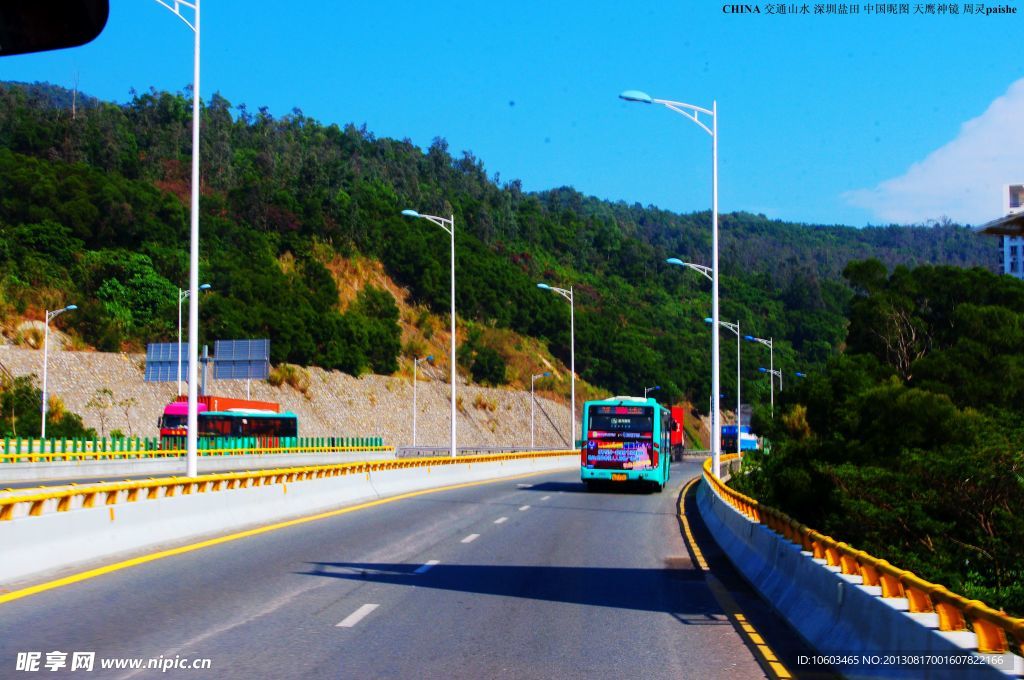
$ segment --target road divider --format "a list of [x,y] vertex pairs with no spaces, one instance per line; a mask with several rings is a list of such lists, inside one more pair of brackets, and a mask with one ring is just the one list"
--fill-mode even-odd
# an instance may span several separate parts
[[565,469],[579,464],[575,451],[533,451],[525,453],[502,453],[455,459],[446,457],[379,460],[205,475],[193,478],[176,477],[65,487],[53,490],[33,490],[0,498],[0,544],[5,546],[5,559],[0,561],[0,586],[36,574],[160,544],[205,536],[412,491],[546,470]]

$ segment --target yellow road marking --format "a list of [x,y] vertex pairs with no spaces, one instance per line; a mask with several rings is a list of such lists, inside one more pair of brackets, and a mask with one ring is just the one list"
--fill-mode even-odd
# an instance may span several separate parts
[[786,680],[794,677],[778,659],[775,653],[742,612],[735,600],[721,582],[712,574],[691,530],[684,506],[686,497],[693,486],[701,478],[695,477],[686,485],[681,493],[678,507],[679,517],[685,533],[687,542],[693,552],[700,569],[705,572],[705,577],[710,590],[724,612],[734,623],[749,647],[754,651],[761,665],[774,680]]
[[684,508],[684,504],[686,496],[693,484],[697,482],[700,477],[695,477],[685,486],[680,496],[678,512],[679,517],[683,526],[688,544],[693,552],[700,570],[705,571],[709,570],[708,565],[694,537],[687,517]]
[[0,594],[0,604],[20,599],[29,596],[164,558],[186,553],[296,525],[345,514],[397,501],[428,494],[517,479],[552,472],[552,470],[543,470],[502,478],[457,484],[448,486],[411,492],[325,512],[259,527],[175,548],[144,555],[10,592]]

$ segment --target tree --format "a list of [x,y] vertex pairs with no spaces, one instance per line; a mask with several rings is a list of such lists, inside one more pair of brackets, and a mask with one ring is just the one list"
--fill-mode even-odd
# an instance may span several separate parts
[[86,408],[96,411],[98,417],[101,425],[100,436],[105,438],[107,420],[110,409],[115,406],[115,401],[113,392],[109,387],[98,388],[86,404]]

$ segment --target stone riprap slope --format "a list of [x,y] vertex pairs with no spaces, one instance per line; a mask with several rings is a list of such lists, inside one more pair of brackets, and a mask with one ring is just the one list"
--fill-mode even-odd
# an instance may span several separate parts
[[[251,382],[251,399],[277,402],[299,416],[300,436],[380,436],[387,445],[405,446],[412,441],[412,386],[409,378],[370,375],[356,378],[340,372],[308,368],[309,387],[305,395],[287,384],[275,387],[265,382]],[[49,347],[48,392],[60,398],[69,410],[81,415],[86,425],[101,431],[101,411],[87,406],[99,389],[110,388],[116,401],[135,400],[126,413],[116,406],[105,412],[105,431],[119,429],[127,435],[150,437],[158,435],[157,422],[164,407],[177,393],[176,383],[144,383],[143,378],[144,355],[134,354],[66,351],[54,343]],[[457,395],[461,404],[457,419],[459,446],[530,446],[530,393],[458,384]],[[447,446],[449,434],[449,392],[447,383],[431,369],[421,370],[417,391],[417,444]],[[536,446],[568,449],[569,407],[538,396],[536,411]],[[38,385],[42,374],[43,351],[0,344],[0,364],[15,376],[35,374]],[[246,382],[208,380],[207,389],[210,394],[246,398]],[[39,433],[18,433],[28,437]]]

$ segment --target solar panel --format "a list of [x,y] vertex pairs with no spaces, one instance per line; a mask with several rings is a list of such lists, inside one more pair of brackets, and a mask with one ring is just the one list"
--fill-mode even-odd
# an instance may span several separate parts
[[[149,343],[147,347],[144,380],[148,382],[173,382],[178,380],[178,352],[179,344],[175,343]],[[182,342],[181,347],[181,380],[188,381],[188,343]]]
[[269,339],[257,339],[255,340],[241,340],[215,341],[214,379],[221,380],[255,379],[262,380],[269,376]]

